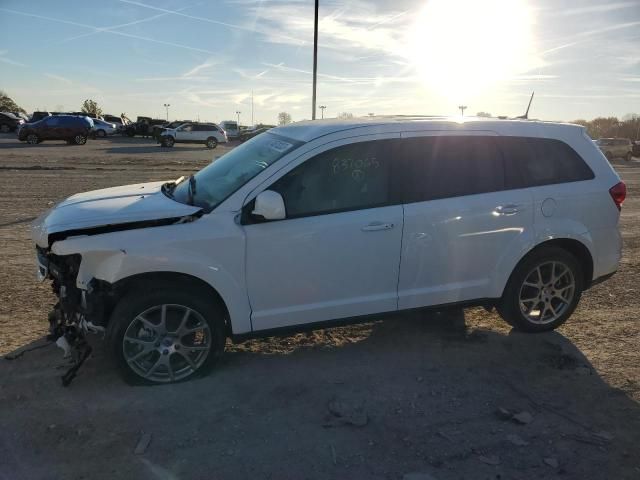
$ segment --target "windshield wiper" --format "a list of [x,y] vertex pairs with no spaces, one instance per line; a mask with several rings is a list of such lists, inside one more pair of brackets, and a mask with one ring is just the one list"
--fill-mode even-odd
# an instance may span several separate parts
[[189,176],[188,181],[188,202],[190,205],[194,205],[194,198],[196,194],[196,180],[193,174]]

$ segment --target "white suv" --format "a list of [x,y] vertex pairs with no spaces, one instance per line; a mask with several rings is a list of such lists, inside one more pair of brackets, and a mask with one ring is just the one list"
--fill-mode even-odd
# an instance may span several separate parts
[[73,195],[39,218],[33,225],[41,278],[51,278],[61,300],[51,328],[60,335],[70,327],[76,336],[65,336],[70,343],[83,331],[105,328],[112,355],[126,376],[156,383],[179,380],[210,367],[223,352],[226,337],[237,340],[285,329],[325,326],[336,320],[346,322],[383,312],[448,305],[496,307],[505,320],[518,329],[533,332],[555,329],[572,314],[584,290],[615,273],[621,256],[621,239],[618,229],[619,212],[626,193],[624,184],[581,126],[528,121],[375,118],[362,120],[303,122],[274,129],[240,145],[188,179],[125,186]]
[[197,123],[185,123],[174,129],[166,129],[161,132],[160,137],[160,142],[163,147],[173,147],[175,143],[198,143],[206,145],[207,148],[213,149],[220,143],[225,143],[228,141],[227,136],[223,129],[212,123]]

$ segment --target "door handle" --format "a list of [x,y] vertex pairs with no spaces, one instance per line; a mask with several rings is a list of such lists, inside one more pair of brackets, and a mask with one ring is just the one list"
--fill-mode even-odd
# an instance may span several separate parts
[[372,231],[389,230],[393,228],[395,224],[391,223],[373,222],[361,228],[361,230],[365,232]]
[[522,209],[522,205],[512,204],[509,204],[505,205],[497,206],[494,210],[494,212],[498,215],[513,215],[517,213]]

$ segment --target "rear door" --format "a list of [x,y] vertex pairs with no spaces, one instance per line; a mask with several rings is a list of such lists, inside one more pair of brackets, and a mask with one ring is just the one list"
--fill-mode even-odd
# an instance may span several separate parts
[[475,299],[499,296],[506,277],[511,273],[502,267],[521,255],[524,237],[532,235],[533,219],[531,194],[525,190],[505,190],[504,160],[496,144],[496,136],[422,136],[403,139],[404,149],[404,226],[398,294],[399,309],[452,303]]
[[49,116],[42,122],[42,126],[39,133],[39,137],[44,140],[47,139],[57,139],[59,136],[60,118],[56,116]]

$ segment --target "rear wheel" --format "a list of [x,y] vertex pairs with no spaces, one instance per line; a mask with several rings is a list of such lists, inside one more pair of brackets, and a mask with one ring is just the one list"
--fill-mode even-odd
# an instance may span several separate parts
[[40,141],[39,137],[34,133],[31,133],[27,135],[26,140],[28,144],[30,144],[34,145],[39,143]]
[[169,383],[187,379],[198,373],[204,373],[222,356],[226,339],[224,318],[221,307],[210,301],[210,295],[197,289],[182,290],[167,286],[159,286],[152,291],[130,293],[122,298],[114,310],[109,324],[107,336],[111,353],[126,380],[147,383]]
[[207,148],[212,149],[216,148],[217,144],[218,144],[217,140],[213,137],[209,137],[206,141],[206,144]]
[[97,137],[103,138],[106,137],[106,133],[105,130],[101,129],[99,129],[96,133]]
[[78,134],[75,136],[74,136],[73,140],[76,145],[82,145],[86,144],[87,140],[87,136],[86,135]]
[[567,320],[576,308],[584,286],[583,272],[576,258],[565,250],[557,247],[547,247],[533,252],[516,267],[509,280],[497,309],[501,316],[514,327],[527,332],[540,332],[555,329]]

